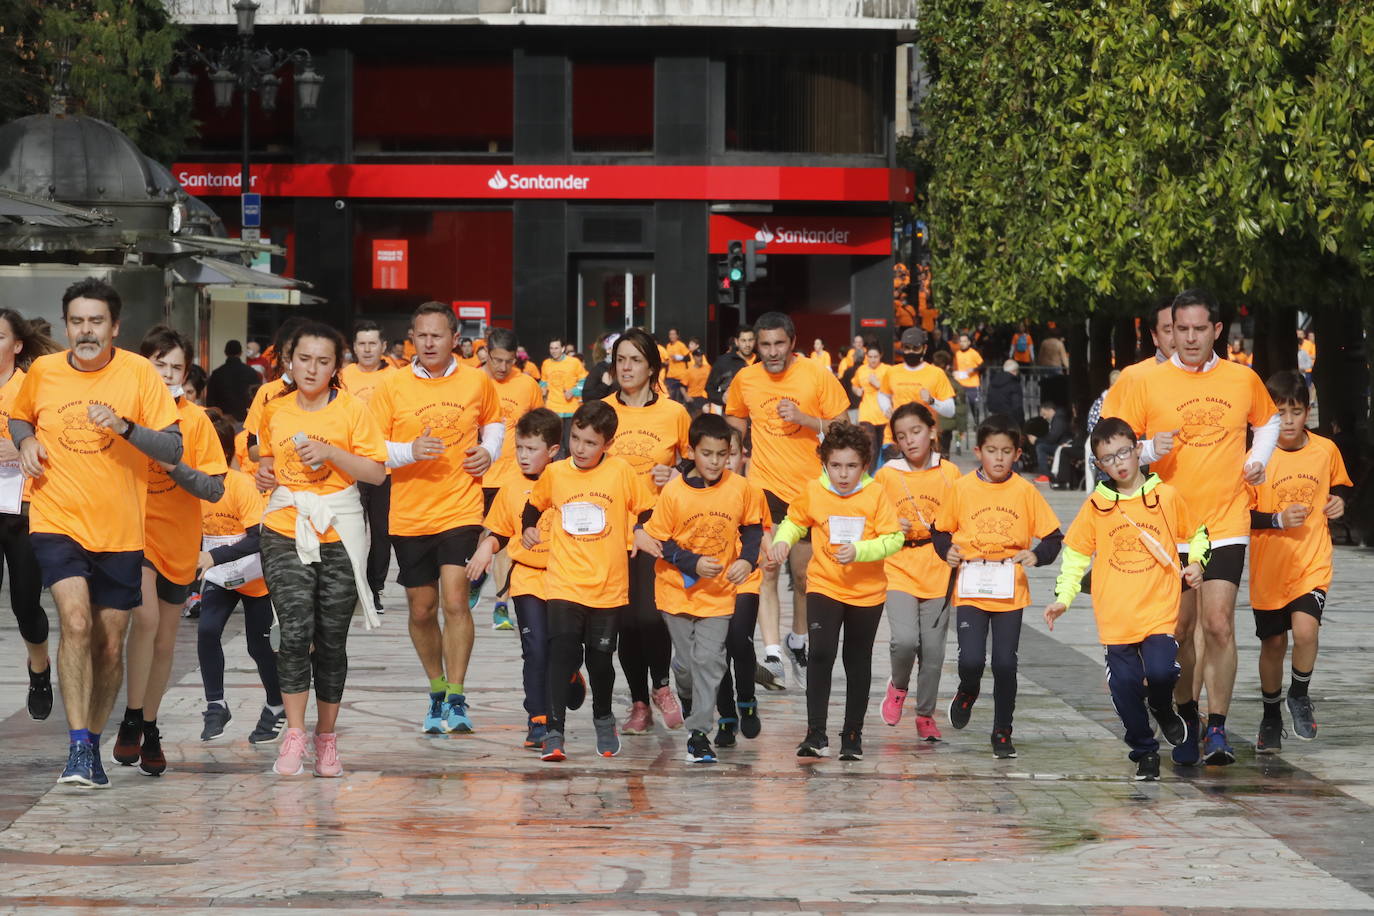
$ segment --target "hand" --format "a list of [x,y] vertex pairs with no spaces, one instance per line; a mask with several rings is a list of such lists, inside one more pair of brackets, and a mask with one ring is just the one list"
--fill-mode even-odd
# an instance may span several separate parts
[[22,472],[29,478],[37,478],[42,476],[44,472],[44,465],[48,457],[46,449],[35,435],[24,440],[19,449],[19,460]]
[[1245,482],[1253,486],[1258,486],[1265,482],[1265,470],[1264,466],[1258,462],[1252,461],[1245,464],[1243,474]]
[[1186,566],[1182,573],[1183,580],[1188,587],[1195,589],[1199,587],[1203,579],[1203,567],[1198,563],[1193,563]]
[[870,374],[867,379],[867,383],[877,390],[881,387],[881,383],[875,374]]
[[751,565],[745,560],[740,559],[733,562],[728,568],[725,573],[726,579],[732,584],[739,585],[749,578],[753,571]]
[[565,389],[563,393],[565,400],[572,400],[574,397],[574,393],[575,389]]
[[102,404],[89,404],[87,410],[88,419],[97,425],[102,426],[122,436],[127,432],[129,424],[109,407]]
[[848,564],[854,562],[856,555],[856,547],[851,543],[844,543],[835,548],[834,555],[836,561],[842,564]]
[[769,552],[770,558],[776,566],[780,566],[786,562],[790,549],[790,545],[785,541],[778,541],[771,545]]
[[964,561],[964,556],[961,548],[957,545],[952,544],[946,556],[946,562],[952,567],[957,567]]
[[174,469],[176,465],[166,462],[158,461],[157,463],[164,471],[169,473]]
[[442,439],[432,436],[430,428],[426,427],[422,432],[411,444],[413,457],[418,461],[430,460],[440,457],[446,448]]
[[482,542],[466,565],[465,573],[469,582],[475,582],[485,574],[490,566],[495,550],[495,538],[486,537]]
[[1303,503],[1294,503],[1283,509],[1279,514],[1282,526],[1286,529],[1301,527],[1310,513],[1309,508]]
[[919,392],[919,399],[926,404],[933,404],[933,398],[928,390],[929,389],[922,388]]
[[197,563],[197,569],[202,573],[216,565],[209,551],[200,551]]
[[327,443],[321,442],[312,438],[308,438],[296,448],[297,454],[303,463],[309,466],[320,465],[330,462],[337,453],[337,448]]
[[1343,498],[1334,494],[1330,494],[1322,511],[1327,519],[1337,519],[1342,518],[1345,510],[1345,502]]
[[1036,555],[1030,550],[1024,549],[1017,552],[1012,558],[1012,563],[1022,565],[1026,567],[1033,567],[1037,565],[1038,561]]
[[804,422],[805,416],[795,402],[789,399],[785,398],[780,400],[777,406],[777,411],[778,415],[784,422],[800,424]]
[[1163,431],[1155,434],[1152,440],[1154,445],[1155,453],[1161,457],[1168,454],[1173,450],[1175,437],[1177,436],[1178,430],[1172,431]]
[[534,527],[524,529],[521,540],[523,546],[527,549],[533,549],[541,543],[541,537],[538,528]]
[[1067,605],[1057,601],[1045,607],[1044,616],[1047,626],[1051,632],[1054,628],[1054,622],[1067,611]]
[[478,445],[466,450],[463,469],[471,476],[480,478],[492,466],[492,457],[485,447]]
[[711,579],[720,575],[724,570],[724,566],[717,560],[711,557],[702,556],[698,561],[696,565],[696,572],[699,579]]
[[654,485],[660,489],[680,473],[674,467],[666,465],[658,464],[652,468],[651,474]]
[[662,543],[651,536],[642,528],[635,529],[632,555],[642,551],[656,558],[662,558]]
[[8,438],[0,438],[0,462],[12,463],[18,461],[20,456],[20,452],[14,445],[12,440]]
[[266,456],[261,459],[254,477],[255,483],[258,489],[265,492],[275,489],[277,482],[274,470],[274,456]]
[[905,517],[899,517],[899,520],[904,538],[910,538],[913,528],[911,520]]

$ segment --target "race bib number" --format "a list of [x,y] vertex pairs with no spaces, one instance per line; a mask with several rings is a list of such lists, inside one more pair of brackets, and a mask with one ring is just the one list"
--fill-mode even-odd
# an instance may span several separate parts
[[0,513],[15,515],[21,514],[23,497],[24,477],[18,463],[2,463],[0,467]]
[[564,531],[569,534],[580,536],[598,535],[606,529],[606,518],[605,509],[597,504],[586,502],[574,502],[564,505],[561,511],[562,525]]
[[[263,577],[260,553],[245,557],[212,567],[204,573],[205,581],[228,590],[234,590],[248,583]],[[243,540],[243,535],[237,536],[203,536],[202,549],[207,552],[218,547],[229,546]]]
[[829,523],[830,544],[852,544],[861,540],[864,532],[865,517],[829,516]]
[[976,560],[963,563],[960,569],[959,582],[959,594],[961,598],[976,597],[995,599],[1011,599],[1014,594],[1016,565],[1010,562],[992,562]]
[[959,380],[964,380],[968,378],[969,374],[966,370],[958,370],[954,372],[954,377]]

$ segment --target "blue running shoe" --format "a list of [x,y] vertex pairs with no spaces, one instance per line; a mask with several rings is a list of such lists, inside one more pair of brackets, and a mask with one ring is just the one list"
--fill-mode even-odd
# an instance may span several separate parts
[[473,732],[473,724],[469,716],[465,696],[461,694],[454,694],[448,696],[443,705],[444,721],[444,728],[445,732],[469,733]]
[[1182,715],[1185,731],[1184,738],[1172,748],[1171,755],[1174,764],[1182,766],[1196,766],[1202,761],[1199,746],[1199,723],[1196,715]]
[[1203,761],[1209,765],[1228,765],[1235,762],[1235,754],[1227,739],[1224,727],[1211,727],[1207,731],[1203,744]]
[[429,704],[427,713],[424,719],[423,729],[426,734],[441,734],[445,732],[444,723],[446,713],[444,700],[445,696],[444,692],[429,693]]
[[83,788],[91,788],[95,786],[93,774],[93,763],[94,757],[91,745],[84,743],[72,743],[69,748],[69,757],[65,768],[57,783],[72,785]]
[[92,759],[92,787],[96,789],[108,789],[112,785],[103,767],[98,737],[93,736],[91,761]]
[[474,609],[480,601],[481,591],[484,584],[487,578],[487,574],[483,574],[478,580],[469,583],[468,607],[470,611]]
[[516,629],[509,615],[508,606],[503,602],[498,602],[493,609],[492,621],[492,629],[500,631],[510,631]]

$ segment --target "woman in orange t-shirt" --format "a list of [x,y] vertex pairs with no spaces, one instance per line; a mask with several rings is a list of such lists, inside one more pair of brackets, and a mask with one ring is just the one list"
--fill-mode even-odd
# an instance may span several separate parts
[[306,748],[305,715],[313,673],[318,715],[315,736],[315,776],[341,777],[335,729],[347,671],[346,636],[356,609],[372,610],[360,597],[359,578],[365,579],[366,534],[356,480],[379,486],[385,479],[386,446],[381,432],[366,405],[340,389],[338,377],[345,345],[341,334],[326,325],[310,322],[299,329],[290,344],[292,384],[264,407],[259,440],[261,455],[257,476],[258,487],[272,493],[261,534],[262,564],[279,622],[278,672],[288,724],[274,771],[283,776],[301,775]]

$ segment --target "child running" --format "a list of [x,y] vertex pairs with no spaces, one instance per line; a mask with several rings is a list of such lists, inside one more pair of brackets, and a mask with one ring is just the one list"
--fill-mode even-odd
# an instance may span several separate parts
[[688,437],[694,468],[665,485],[649,520],[635,533],[638,549],[658,557],[655,566],[655,596],[678,657],[686,664],[691,696],[700,697],[685,721],[689,734],[686,757],[688,763],[714,762],[716,758],[707,734],[714,717],[710,700],[717,695],[729,658],[725,650],[735,604],[735,590],[755,570],[765,512],[748,481],[727,469],[731,441],[730,428],[722,416],[703,414],[691,422]]
[[1260,647],[1259,670],[1263,700],[1263,713],[1255,752],[1267,754],[1280,752],[1283,729],[1281,711],[1283,666],[1291,629],[1293,649],[1287,703],[1295,735],[1305,741],[1317,737],[1317,723],[1309,689],[1318,651],[1319,628],[1332,577],[1332,546],[1327,519],[1341,518],[1346,504],[1331,489],[1352,484],[1335,443],[1306,430],[1310,402],[1308,387],[1299,372],[1279,372],[1270,378],[1266,386],[1277,407],[1280,423],[1278,446],[1269,464],[1265,482],[1251,489],[1252,566],[1250,595]]
[[[1211,549],[1205,525],[1197,524],[1177,491],[1154,474],[1144,475],[1140,469],[1140,447],[1131,426],[1123,420],[1108,416],[1095,426],[1089,440],[1098,466],[1107,475],[1080,510],[1067,532],[1055,600],[1045,608],[1045,621],[1051,630],[1079,593],[1084,575],[1092,564],[1091,595],[1100,640],[1104,645],[1109,690],[1123,726],[1138,780],[1158,780],[1160,773],[1159,744],[1150,725],[1151,712],[1171,747],[1184,742],[1186,726],[1173,704],[1173,690],[1180,674],[1175,633],[1183,582],[1196,589]],[[1180,572],[1175,553],[1180,543],[1187,543],[1187,564]]]
[[771,550],[774,563],[785,563],[791,547],[810,531],[816,546],[807,570],[806,610],[811,633],[807,685],[808,730],[796,753],[799,758],[828,757],[827,718],[833,667],[839,651],[840,633],[844,631],[843,660],[847,682],[844,724],[841,735],[840,760],[862,760],[862,725],[869,701],[873,645],[883,609],[887,580],[882,561],[900,550],[904,540],[896,511],[882,486],[876,486],[867,472],[873,457],[873,441],[863,430],[842,420],[831,425],[818,449],[823,468],[821,478],[809,482],[792,504],[777,530]]
[[917,669],[915,724],[919,739],[937,743],[943,737],[933,717],[944,658],[949,617],[948,588],[951,571],[936,552],[929,532],[947,492],[960,475],[956,467],[936,453],[937,422],[929,406],[919,402],[907,402],[893,412],[890,424],[891,435],[902,456],[885,464],[875,476],[897,509],[905,540],[903,549],[886,560],[887,587],[886,608],[889,623],[891,675],[881,710],[883,721],[891,727],[900,723],[914,665]]
[[1021,428],[1004,415],[991,415],[979,425],[974,452],[980,466],[955,481],[939,511],[932,537],[938,552],[957,573],[953,596],[957,626],[959,687],[949,706],[949,723],[958,730],[968,725],[987,660],[990,633],[994,697],[992,749],[998,759],[1018,756],[1011,739],[1017,689],[1017,656],[1023,613],[1031,598],[1024,567],[1050,564],[1058,555],[1063,538],[1057,517],[1036,488],[1013,471],[1021,456]]
[[557,515],[549,533],[549,560],[545,579],[549,632],[549,720],[541,757],[548,762],[565,760],[565,718],[575,673],[585,660],[590,682],[597,750],[602,757],[618,755],[621,744],[611,705],[615,677],[613,660],[617,634],[617,615],[629,601],[630,522],[647,513],[655,500],[647,485],[625,461],[605,454],[618,426],[616,410],[602,400],[581,404],[572,416],[569,431],[570,460],[550,463],[532,488],[521,516],[523,546],[531,550],[545,539],[538,526],[545,510],[554,509]]

